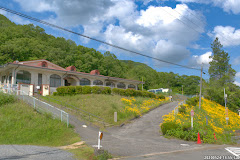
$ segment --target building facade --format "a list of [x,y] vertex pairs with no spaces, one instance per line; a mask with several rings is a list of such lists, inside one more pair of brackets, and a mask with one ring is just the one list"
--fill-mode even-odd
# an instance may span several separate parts
[[43,89],[43,86],[49,86],[49,94],[55,92],[57,87],[62,86],[79,86],[77,85],[86,86],[84,85],[93,86],[106,86],[114,88],[119,88],[126,89],[128,88],[137,89],[138,84],[144,84],[144,82],[139,81],[106,76],[100,75],[100,72],[98,70],[94,70],[89,73],[77,72],[75,66],[70,66],[66,68],[63,68],[57,65],[46,60],[35,60],[31,61],[23,61],[21,62],[15,61],[12,63],[8,63],[0,67],[0,86],[4,87],[15,86],[19,84],[29,85],[33,86],[31,92],[35,93]]

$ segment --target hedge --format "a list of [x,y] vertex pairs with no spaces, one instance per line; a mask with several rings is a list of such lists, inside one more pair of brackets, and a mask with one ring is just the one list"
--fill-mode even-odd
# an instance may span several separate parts
[[110,87],[92,86],[94,87],[88,86],[62,86],[57,88],[57,92],[54,92],[53,95],[58,95],[63,96],[68,95],[85,94],[115,94],[125,96],[129,96],[133,97],[138,96],[143,97],[156,98],[165,99],[165,96],[161,95],[157,95],[151,92],[135,90],[133,89],[125,89],[113,88],[112,91]]
[[63,96],[68,95],[85,94],[92,94],[90,93],[97,94],[111,94],[111,89],[110,87],[106,87],[92,86],[94,87],[88,86],[62,86],[57,88],[57,92],[54,92],[53,95],[58,95]]
[[131,96],[135,97],[136,96],[145,97],[154,98],[165,99],[165,96],[161,95],[157,95],[151,92],[143,91],[136,90],[132,89],[123,89],[115,88],[113,89],[112,90],[112,94],[116,94],[124,96]]

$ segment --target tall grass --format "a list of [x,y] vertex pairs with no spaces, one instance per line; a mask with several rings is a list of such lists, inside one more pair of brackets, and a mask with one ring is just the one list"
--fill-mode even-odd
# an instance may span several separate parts
[[61,123],[58,119],[53,119],[47,114],[40,114],[32,109],[31,107],[22,102],[18,101],[17,102],[6,104],[0,106],[0,144],[21,144],[36,145],[59,146],[70,144],[81,140],[77,134],[76,134],[72,128],[67,128],[65,124]]

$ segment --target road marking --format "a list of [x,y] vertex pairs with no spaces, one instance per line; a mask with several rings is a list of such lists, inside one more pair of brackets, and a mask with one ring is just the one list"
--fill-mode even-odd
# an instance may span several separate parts
[[210,147],[203,146],[201,147],[196,147],[195,149],[195,147],[188,149],[181,150],[177,150],[165,152],[158,152],[147,154],[135,156],[125,156],[113,159],[115,160],[124,159],[131,158],[146,157],[154,156],[159,155],[169,154],[180,153],[188,152],[197,151],[204,150],[215,149],[224,148],[221,146],[215,146],[217,145]]
[[235,156],[238,157],[240,156],[240,148],[232,147],[228,147],[224,149],[226,150]]
[[83,128],[87,128],[87,126],[86,125],[82,125]]
[[189,144],[180,144],[180,145],[185,147],[190,146]]

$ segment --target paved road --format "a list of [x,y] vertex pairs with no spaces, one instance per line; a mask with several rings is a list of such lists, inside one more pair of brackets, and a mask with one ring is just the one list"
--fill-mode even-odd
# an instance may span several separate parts
[[[134,156],[146,155],[152,153],[180,151],[185,150],[202,148],[203,147],[212,147],[215,145],[197,145],[196,142],[190,142],[174,139],[167,139],[160,135],[159,130],[159,125],[162,121],[162,116],[172,111],[177,104],[177,102],[171,102],[173,103],[166,104],[159,107],[146,114],[140,118],[135,120],[131,123],[123,126],[124,127],[119,127],[109,128],[107,133],[105,131],[102,142],[103,149],[107,150],[114,155],[131,157]],[[76,131],[81,135],[82,139],[87,143],[91,145],[96,145],[97,141],[98,129],[90,127],[84,128],[82,127],[76,127]],[[79,126],[83,125],[85,123],[80,122],[72,117],[71,117],[69,121],[76,124]],[[187,144],[190,146],[183,146],[180,144]]]
[[206,147],[199,148],[186,150],[180,151],[174,151],[166,153],[167,152],[162,152],[149,154],[147,155],[127,157],[123,157],[122,159],[129,160],[176,160],[174,159],[179,160],[229,160],[240,159],[240,158],[235,156],[231,153],[226,150],[225,148],[229,146],[226,145],[218,145],[220,146]]
[[0,160],[42,160],[73,160],[73,154],[70,153],[59,149],[48,147],[35,146],[27,145],[0,145]]

